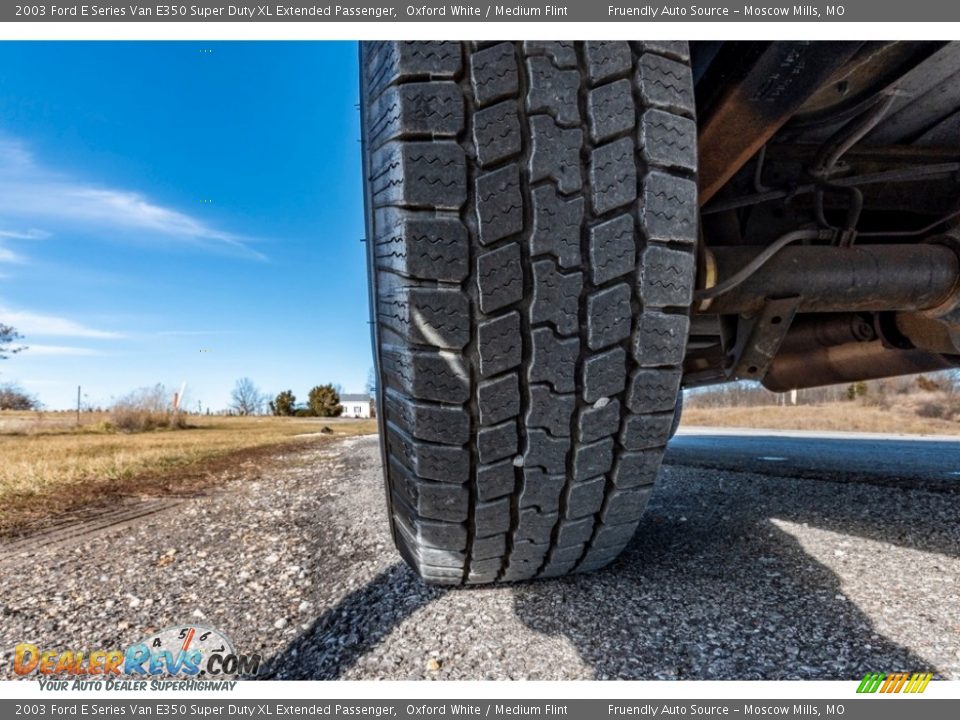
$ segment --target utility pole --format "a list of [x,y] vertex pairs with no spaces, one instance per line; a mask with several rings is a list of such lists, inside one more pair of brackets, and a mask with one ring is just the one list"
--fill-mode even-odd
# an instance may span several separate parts
[[78,385],[77,392],[77,408],[76,412],[77,414],[77,418],[76,422],[78,428],[81,422],[80,418],[81,408],[81,387],[82,386]]

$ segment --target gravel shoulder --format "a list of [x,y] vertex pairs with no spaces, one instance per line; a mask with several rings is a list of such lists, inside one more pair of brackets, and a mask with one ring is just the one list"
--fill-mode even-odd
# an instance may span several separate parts
[[211,492],[57,542],[56,531],[16,545],[0,544],[0,676],[11,677],[13,645],[26,641],[57,648],[122,647],[166,626],[198,621],[225,631],[241,652],[264,655],[266,677],[306,679],[859,679],[866,671],[921,670],[960,680],[960,496],[929,489],[815,481],[668,465],[645,518],[623,556],[603,572],[491,589],[447,590],[422,586],[394,552],[387,527],[377,438],[369,436],[332,441],[279,456],[269,476],[230,483]]

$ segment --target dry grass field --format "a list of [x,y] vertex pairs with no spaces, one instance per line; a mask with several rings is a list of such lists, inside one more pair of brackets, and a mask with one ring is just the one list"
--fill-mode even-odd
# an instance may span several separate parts
[[[327,438],[376,432],[376,421],[308,418],[189,416],[186,429],[130,433],[111,431],[106,415],[83,413],[79,428],[72,413],[0,412],[0,534],[9,534],[42,519],[89,503],[109,501],[112,496],[135,494],[148,495],[192,491],[230,475],[238,466],[256,467],[282,446],[292,447],[326,441]],[[320,433],[327,426],[332,433]]]
[[683,412],[682,421],[683,426],[736,427],[763,428],[785,430],[813,430],[890,433],[897,434],[960,435],[960,422],[936,417],[925,417],[917,413],[917,404],[904,402],[903,406],[876,407],[853,402],[830,402],[813,405],[783,406],[719,407],[714,408],[686,407]]

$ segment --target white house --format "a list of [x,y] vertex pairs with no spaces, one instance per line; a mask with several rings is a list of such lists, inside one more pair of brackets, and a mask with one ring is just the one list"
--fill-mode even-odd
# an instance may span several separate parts
[[348,418],[371,418],[371,400],[369,396],[364,394],[340,394],[340,403],[343,408],[341,417]]

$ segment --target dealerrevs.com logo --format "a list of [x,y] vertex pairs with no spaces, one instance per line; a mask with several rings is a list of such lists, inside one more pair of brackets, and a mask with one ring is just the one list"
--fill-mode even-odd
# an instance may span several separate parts
[[[236,653],[232,643],[223,633],[215,629],[196,625],[169,627],[124,649],[48,649],[29,643],[19,643],[14,650],[14,672],[20,676],[36,677],[47,689],[100,689],[105,684],[117,689],[144,689],[147,680],[155,678],[177,678],[219,680],[237,676],[254,677],[260,669],[261,656]],[[210,682],[195,683],[197,689],[209,689]]]

